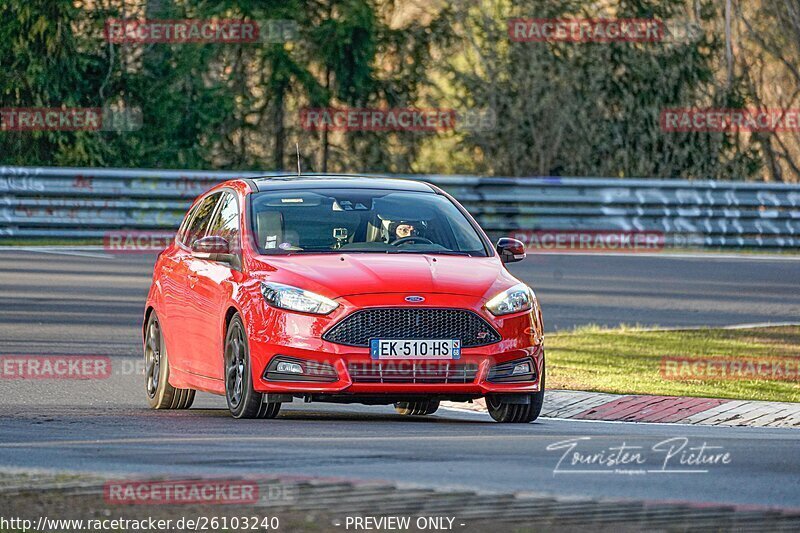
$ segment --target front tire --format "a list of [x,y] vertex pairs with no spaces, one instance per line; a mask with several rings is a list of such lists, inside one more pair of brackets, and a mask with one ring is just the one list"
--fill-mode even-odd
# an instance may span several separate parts
[[195,389],[180,389],[172,387],[169,383],[169,363],[163,334],[155,310],[149,316],[145,330],[144,349],[145,371],[145,388],[150,408],[155,409],[187,409],[192,405],[195,395]]
[[420,401],[404,402],[399,402],[394,404],[396,411],[400,414],[406,416],[414,416],[429,415],[434,413],[438,410],[440,403],[438,400],[418,400]]
[[231,415],[236,419],[273,418],[279,413],[281,403],[265,403],[263,394],[254,390],[250,362],[249,345],[241,318],[237,313],[231,320],[227,331],[224,350],[226,399]]
[[503,395],[488,395],[486,398],[486,404],[490,415],[495,421],[503,423],[530,423],[538,418],[542,409],[545,392],[545,374],[543,365],[539,392],[529,394],[529,403],[525,404],[509,403],[502,401]]

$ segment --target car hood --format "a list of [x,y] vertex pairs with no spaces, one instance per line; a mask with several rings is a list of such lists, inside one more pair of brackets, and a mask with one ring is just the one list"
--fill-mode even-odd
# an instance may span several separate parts
[[498,257],[479,258],[475,257],[417,254],[372,254],[298,255],[283,257],[261,256],[261,261],[270,267],[264,269],[263,279],[298,286],[331,298],[363,294],[386,293],[440,293],[470,296],[478,298],[484,297],[493,289],[502,290],[518,282],[505,268]]

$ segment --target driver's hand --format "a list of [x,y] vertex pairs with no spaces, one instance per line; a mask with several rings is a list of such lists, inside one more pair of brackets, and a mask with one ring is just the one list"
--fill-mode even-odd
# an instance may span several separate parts
[[397,239],[405,238],[411,236],[414,230],[414,226],[407,224],[401,224],[396,229]]

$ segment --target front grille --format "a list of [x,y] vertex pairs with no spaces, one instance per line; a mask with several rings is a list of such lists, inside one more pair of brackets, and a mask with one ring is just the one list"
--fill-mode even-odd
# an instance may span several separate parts
[[343,319],[323,335],[323,339],[339,344],[362,347],[368,347],[371,339],[460,339],[464,348],[488,345],[500,341],[501,337],[488,322],[472,311],[455,309],[411,308],[381,308],[357,311]]
[[478,369],[478,364],[419,362],[392,362],[380,363],[349,363],[348,371],[354,383],[408,383],[465,384],[474,382]]

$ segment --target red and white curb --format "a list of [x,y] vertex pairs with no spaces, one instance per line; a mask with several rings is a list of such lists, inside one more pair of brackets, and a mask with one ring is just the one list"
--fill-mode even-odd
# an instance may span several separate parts
[[[800,403],[731,400],[707,398],[640,395],[620,395],[578,391],[548,390],[545,396],[545,402],[540,416],[550,418],[653,423],[675,423],[720,426],[788,427],[800,427]],[[444,402],[444,406],[478,411],[487,410],[482,399],[470,404]]]

